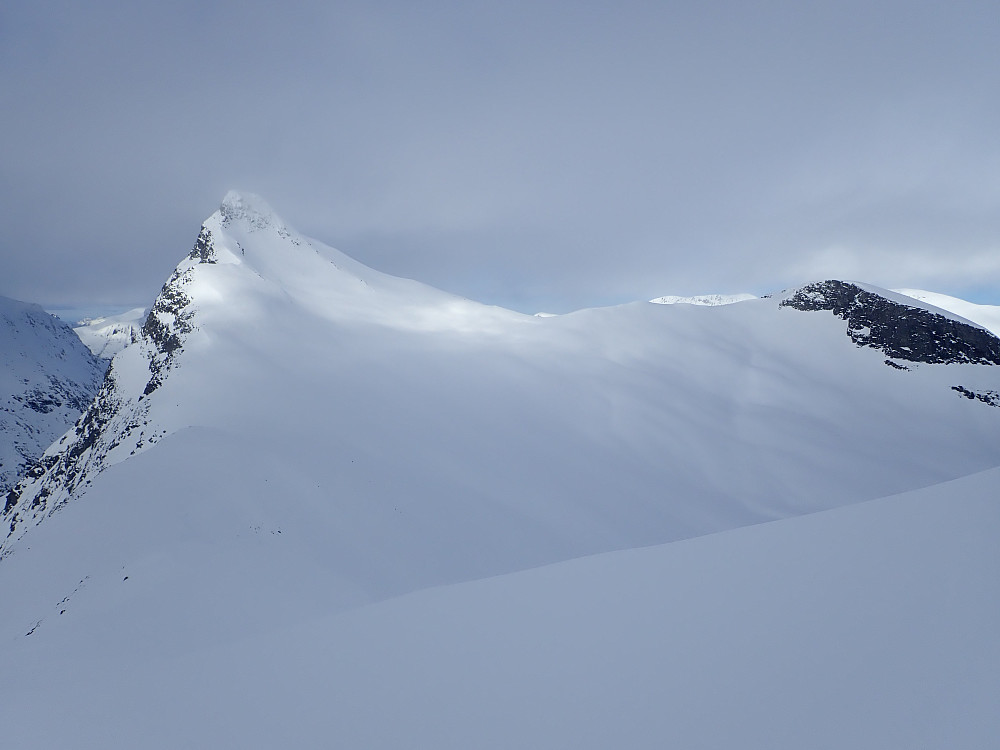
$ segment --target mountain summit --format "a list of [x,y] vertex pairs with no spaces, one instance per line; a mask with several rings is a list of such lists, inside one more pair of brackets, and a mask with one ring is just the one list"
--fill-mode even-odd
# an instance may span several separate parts
[[273,225],[280,229],[284,226],[280,219],[276,218],[272,209],[261,197],[254,194],[232,190],[227,193],[222,202],[219,210],[224,226],[237,222],[244,222],[251,229],[264,229]]

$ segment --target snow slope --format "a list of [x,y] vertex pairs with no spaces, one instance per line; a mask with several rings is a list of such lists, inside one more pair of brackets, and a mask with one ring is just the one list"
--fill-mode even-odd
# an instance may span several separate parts
[[94,355],[106,359],[110,359],[127,346],[139,340],[141,328],[148,311],[144,308],[136,308],[117,315],[82,320],[73,329],[78,336]]
[[[394,745],[410,732],[426,746],[513,744],[596,746],[609,732],[663,746],[662,699],[676,700],[689,682],[687,738],[701,725],[711,747],[768,716],[753,675],[827,727],[846,705],[859,717],[865,706],[808,697],[833,688],[798,665],[800,657],[850,692],[849,664],[870,665],[856,679],[897,691],[909,671],[880,679],[863,649],[853,662],[841,659],[840,637],[855,624],[864,644],[930,608],[918,578],[889,597],[899,616],[873,593],[853,602],[849,588],[869,566],[885,565],[884,542],[914,565],[935,528],[956,572],[970,575],[958,622],[936,620],[965,659],[991,646],[960,629],[996,562],[968,540],[998,531],[984,499],[1000,465],[1000,410],[989,400],[1000,388],[998,340],[922,306],[908,307],[857,285],[826,281],[777,297],[714,307],[636,304],[541,318],[489,307],[374,271],[287,227],[259,198],[231,193],[164,286],[135,343],[115,356],[101,393],[78,424],[42,458],[47,473],[20,484],[7,502],[0,574],[0,641],[5,644],[0,702],[13,709],[4,736],[98,747],[112,729],[147,746],[273,746],[286,732],[294,744]],[[923,487],[935,499],[911,518],[905,499],[855,505]],[[943,527],[944,496],[975,506],[953,533]],[[922,695],[909,691],[869,725],[882,732]],[[618,658],[633,642],[655,670]],[[562,697],[530,707],[536,684]],[[724,697],[731,723],[718,722],[712,691]],[[853,606],[870,625],[826,615]],[[927,659],[932,680],[952,678],[939,659]],[[622,602],[632,580],[648,582],[645,593]],[[672,633],[698,634],[689,656]],[[739,624],[765,639],[758,655]],[[60,713],[43,726],[41,698]],[[844,529],[854,522],[864,541],[845,541]],[[780,637],[812,627],[816,641]],[[992,727],[978,713],[971,737]],[[815,725],[802,718],[788,743]],[[579,634],[564,613],[581,611]],[[802,602],[813,573],[822,581]],[[648,551],[623,551],[687,539]],[[717,727],[695,721],[715,713]]]
[[1000,306],[975,304],[958,298],[938,293],[912,289],[897,289],[896,292],[959,315],[989,330],[996,335],[1000,336]]
[[35,305],[0,297],[0,496],[4,495],[35,462],[52,442],[69,428],[96,394],[104,371],[104,363],[99,362],[81,345],[70,328]]
[[[215,633],[210,601],[189,624],[201,637],[180,636],[146,609],[166,593],[154,558],[67,589],[67,600],[31,636],[4,634],[5,740],[15,747],[263,748],[281,746],[484,748],[805,748],[947,747],[955,750],[991,747],[1000,732],[1000,603],[994,594],[999,573],[997,469],[895,497],[660,546],[610,553],[499,577],[432,589],[341,613],[323,612],[248,635],[246,627]],[[261,558],[280,561],[280,550],[266,535],[256,539]],[[264,596],[245,605],[244,618],[283,603]]]

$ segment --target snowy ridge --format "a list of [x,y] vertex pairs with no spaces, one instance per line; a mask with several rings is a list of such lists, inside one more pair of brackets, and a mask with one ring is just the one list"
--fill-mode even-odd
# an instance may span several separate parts
[[94,355],[104,359],[111,359],[120,351],[129,345],[138,342],[142,325],[147,313],[146,308],[135,308],[122,314],[82,320],[75,326],[73,330]]
[[894,292],[933,306],[937,308],[959,316],[989,330],[995,335],[1000,336],[1000,306],[992,305],[975,304],[955,297],[929,291],[912,289],[895,289]]
[[689,296],[676,296],[672,295],[662,296],[649,301],[656,304],[688,304],[704,306],[716,306],[733,304],[758,298],[754,295],[742,293],[739,294],[727,295],[718,294]]

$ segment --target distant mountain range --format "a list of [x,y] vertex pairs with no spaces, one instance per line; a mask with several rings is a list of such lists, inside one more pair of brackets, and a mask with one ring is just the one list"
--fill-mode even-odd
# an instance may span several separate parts
[[127,346],[139,341],[141,328],[148,312],[145,308],[136,308],[120,314],[81,320],[74,327],[74,331],[95,356],[105,359],[110,359]]
[[713,306],[726,305],[749,300],[756,299],[755,295],[741,293],[741,294],[726,295],[718,294],[687,296],[675,296],[673,295],[661,296],[650,301],[657,304],[690,304],[704,306]]

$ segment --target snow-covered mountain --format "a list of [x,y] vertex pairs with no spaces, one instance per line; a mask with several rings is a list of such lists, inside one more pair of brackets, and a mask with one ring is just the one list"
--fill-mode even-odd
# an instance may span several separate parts
[[0,297],[0,497],[5,494],[31,468],[49,445],[72,425],[96,394],[106,366],[90,354],[66,325],[35,305]]
[[979,325],[989,330],[995,335],[1000,336],[1000,306],[992,305],[976,304],[951,296],[938,293],[907,288],[894,290],[898,293],[929,304],[958,315]]
[[[114,358],[100,393],[74,429],[46,452],[44,474],[26,479],[9,495],[0,563],[0,638],[10,646],[1,701],[12,709],[5,736],[78,746],[106,745],[114,706],[117,737],[144,738],[145,746],[268,746],[290,736],[295,744],[337,737],[346,745],[664,746],[670,723],[651,707],[672,705],[689,678],[701,685],[681,704],[690,726],[720,712],[737,717],[714,730],[736,744],[743,721],[763,733],[759,698],[790,693],[802,708],[826,669],[845,691],[802,715],[849,726],[860,710],[889,739],[904,707],[873,719],[858,686],[872,684],[868,652],[892,626],[923,615],[918,585],[893,590],[897,562],[880,573],[886,605],[857,576],[869,565],[886,565],[898,549],[903,566],[916,565],[961,479],[978,473],[969,491],[971,527],[935,539],[957,557],[955,575],[974,567],[966,586],[953,590],[954,612],[1000,571],[987,548],[969,547],[967,534],[999,530],[986,491],[1000,465],[1000,339],[930,305],[856,282],[824,281],[765,298],[712,307],[640,303],[537,318],[458,298],[411,281],[386,276],[290,229],[258,198],[233,192],[205,223],[193,248],[166,282],[134,343]],[[773,603],[788,607],[788,631],[816,633],[784,642],[763,614]],[[985,631],[946,633],[998,665]],[[796,689],[761,692],[750,684],[755,675],[778,683],[793,663]],[[899,604],[891,619],[843,641],[853,616],[878,618]],[[711,706],[713,684],[738,675],[730,693],[744,703]],[[809,725],[779,735],[781,743],[741,741],[742,746],[799,747]],[[533,705],[531,684],[545,685],[566,698]],[[899,660],[926,643],[921,634],[897,645]],[[904,517],[929,492],[925,520]],[[824,619],[858,597],[859,608],[843,618]],[[42,726],[54,698],[63,724]],[[909,694],[916,702],[940,694],[933,684]],[[880,682],[888,691],[902,686],[910,672]],[[162,716],[185,715],[184,725],[163,726]],[[836,643],[861,649],[845,662]],[[977,719],[970,736],[981,737],[987,719]]]
[[704,306],[712,306],[727,305],[758,298],[754,295],[741,293],[729,295],[718,294],[687,296],[682,296],[670,295],[658,297],[649,301],[658,304],[688,304]]
[[110,359],[127,346],[137,342],[140,337],[140,332],[148,311],[144,308],[136,308],[121,314],[81,320],[73,329],[86,346],[91,350],[94,355],[104,359]]

